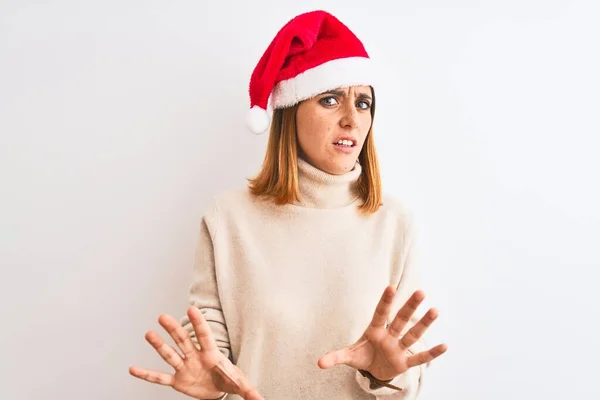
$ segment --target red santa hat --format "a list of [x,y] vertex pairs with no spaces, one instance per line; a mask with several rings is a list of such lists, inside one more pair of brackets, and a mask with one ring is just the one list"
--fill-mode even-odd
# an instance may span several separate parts
[[277,34],[260,59],[252,74],[249,87],[250,105],[247,121],[248,129],[257,134],[265,133],[271,123],[267,111],[269,101],[273,109],[289,107],[331,89],[356,85],[373,85],[374,72],[371,61],[362,43],[349,28],[328,12],[318,10],[298,15],[289,21]]

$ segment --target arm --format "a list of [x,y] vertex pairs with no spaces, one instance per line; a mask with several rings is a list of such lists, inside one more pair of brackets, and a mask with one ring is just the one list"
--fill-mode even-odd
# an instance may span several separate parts
[[230,345],[219,298],[215,269],[214,242],[216,231],[216,212],[212,211],[202,217],[196,252],[192,283],[190,287],[190,306],[187,311],[187,316],[178,321],[166,313],[159,317],[159,322],[175,342],[179,351],[167,343],[156,333],[151,331],[146,334],[146,339],[158,353],[174,370],[171,374],[146,368],[130,367],[130,374],[140,379],[156,384],[166,385],[195,399],[223,399],[229,392],[247,400],[264,400],[238,367],[232,363]]
[[[415,236],[412,220],[408,218],[404,230],[403,241],[397,262],[400,275],[397,291],[387,323],[391,323],[400,308],[416,290],[420,289],[418,276],[415,270],[416,266]],[[389,383],[403,390],[400,391],[387,387],[372,383],[370,379],[364,376],[357,370],[356,379],[360,387],[367,392],[376,395],[378,399],[399,400],[417,400],[423,384],[423,375],[429,363],[418,366],[414,366],[387,383]],[[406,351],[410,354],[415,354],[427,350],[427,343],[422,337]],[[414,313],[407,325],[403,330],[402,335],[419,321],[419,317]]]
[[[214,236],[217,230],[217,217],[216,206],[202,217],[195,252],[192,280],[189,289],[189,305],[196,307],[201,311],[211,330],[212,334],[219,349],[225,356],[231,360],[231,351],[229,337],[221,306],[216,278],[214,250]],[[179,321],[183,327],[189,334],[193,343],[200,349],[196,333],[188,315]]]

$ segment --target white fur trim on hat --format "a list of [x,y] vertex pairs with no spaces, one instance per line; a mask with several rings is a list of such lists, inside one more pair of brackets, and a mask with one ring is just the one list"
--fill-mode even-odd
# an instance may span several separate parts
[[375,86],[376,71],[374,69],[374,65],[371,59],[364,57],[349,57],[329,61],[308,70],[292,78],[277,83],[272,94],[272,100],[273,108],[284,108],[292,106],[302,101],[313,97],[326,91],[341,87],[360,85],[366,85]]

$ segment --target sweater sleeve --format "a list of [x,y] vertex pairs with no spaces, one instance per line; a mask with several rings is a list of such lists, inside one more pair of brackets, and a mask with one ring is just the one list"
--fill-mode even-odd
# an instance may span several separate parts
[[[416,252],[415,245],[415,233],[413,227],[412,219],[409,214],[406,221],[400,253],[398,259],[398,265],[401,271],[395,299],[387,323],[391,322],[400,308],[416,290],[421,289],[419,279],[415,269]],[[429,367],[429,363],[423,365],[415,366],[393,379],[390,383],[402,389],[401,391],[386,387],[371,388],[369,379],[356,372],[356,379],[360,387],[367,392],[375,395],[378,400],[417,400],[422,389],[424,372]],[[427,342],[423,337],[406,350],[408,354],[415,354],[427,349]],[[412,317],[402,332],[402,335],[418,322],[425,310],[421,310],[423,303]]]
[[[231,360],[231,350],[229,337],[220,301],[215,268],[214,239],[217,229],[217,213],[215,207],[208,212],[202,217],[195,251],[194,264],[188,299],[190,305],[199,308],[210,327],[217,345],[221,352]],[[199,346],[194,329],[187,314],[180,321],[183,327],[187,330],[196,346]]]

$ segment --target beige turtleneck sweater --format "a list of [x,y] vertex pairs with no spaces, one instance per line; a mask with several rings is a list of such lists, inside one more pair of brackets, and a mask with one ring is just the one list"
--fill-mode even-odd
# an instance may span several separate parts
[[[391,382],[404,389],[401,393],[387,388],[369,389],[368,380],[349,367],[343,365],[321,371],[316,362],[325,353],[354,343],[367,327],[382,293],[389,283],[399,289],[392,315],[418,287],[411,259],[413,238],[409,213],[398,201],[386,197],[381,208],[370,216],[361,216],[357,209],[358,199],[354,188],[361,171],[360,164],[344,175],[330,175],[299,159],[300,201],[296,204],[278,205],[256,198],[246,189],[228,192],[217,197],[202,219],[190,292],[190,303],[202,310],[221,350],[239,367],[267,400],[348,399],[416,399],[422,385],[423,366],[412,368]],[[181,321],[195,342],[193,328],[185,316]],[[422,340],[409,349],[415,353],[425,348]],[[239,399],[237,395],[228,394],[226,399]]]

